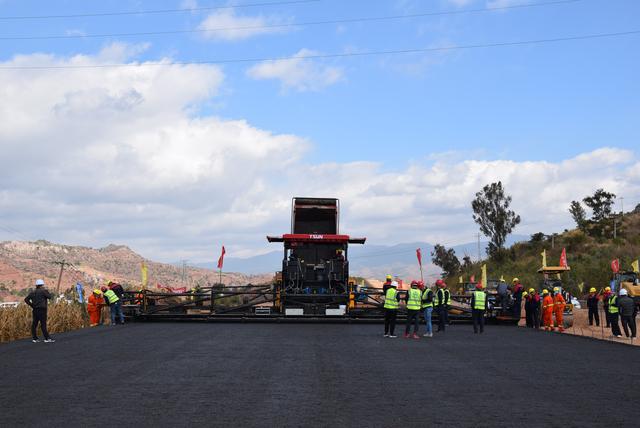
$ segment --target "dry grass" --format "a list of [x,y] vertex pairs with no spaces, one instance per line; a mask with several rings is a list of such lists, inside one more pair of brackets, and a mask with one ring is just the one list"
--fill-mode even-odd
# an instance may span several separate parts
[[[32,309],[23,303],[16,308],[6,308],[0,309],[0,343],[23,338],[27,338],[31,336],[30,332],[32,317]],[[85,327],[86,313],[84,307],[76,303],[69,304],[62,302],[60,303],[50,304],[48,310],[48,320],[47,325],[49,333],[53,334],[81,328]],[[40,327],[37,333],[41,336]]]

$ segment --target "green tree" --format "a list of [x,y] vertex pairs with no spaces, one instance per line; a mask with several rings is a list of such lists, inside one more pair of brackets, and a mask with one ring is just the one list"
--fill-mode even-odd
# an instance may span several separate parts
[[597,189],[593,196],[585,197],[583,201],[592,211],[592,221],[599,222],[608,218],[612,212],[612,208],[615,202],[616,195],[612,193],[607,192],[603,189]]
[[451,249],[447,249],[442,245],[436,244],[433,251],[431,253],[433,263],[438,266],[442,269],[442,277],[445,278],[452,275],[457,274],[460,270],[461,264],[455,253],[455,250]]
[[476,198],[472,201],[473,219],[480,227],[481,232],[488,237],[490,241],[486,252],[491,256],[499,252],[504,246],[507,237],[520,222],[522,218],[513,211],[508,209],[512,201],[511,196],[506,195],[501,182],[487,184],[481,191],[476,193]]
[[586,217],[586,211],[578,201],[572,201],[570,206],[569,211],[578,228],[583,231],[585,230],[587,220]]

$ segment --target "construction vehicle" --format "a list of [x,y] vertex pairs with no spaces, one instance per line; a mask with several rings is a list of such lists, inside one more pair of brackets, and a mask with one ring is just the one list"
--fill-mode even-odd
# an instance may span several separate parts
[[626,271],[622,272],[619,272],[614,275],[612,283],[612,289],[615,293],[622,289],[626,289],[628,293],[628,296],[633,298],[635,303],[640,306],[640,278],[638,273],[631,271]]
[[542,276],[539,289],[540,292],[545,289],[552,293],[554,288],[559,288],[566,302],[563,318],[564,327],[565,329],[570,328],[573,324],[573,305],[571,296],[563,286],[561,275],[571,270],[569,266],[551,266],[549,267],[545,266],[538,270],[538,271]]

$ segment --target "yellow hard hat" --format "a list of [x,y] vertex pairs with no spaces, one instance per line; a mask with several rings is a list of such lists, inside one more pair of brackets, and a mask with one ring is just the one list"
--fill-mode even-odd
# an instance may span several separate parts
[[523,297],[528,295],[529,293],[526,291],[525,290],[522,294]]
[[516,277],[515,279],[514,277],[512,281],[515,283],[515,282],[519,282],[519,278]]
[[549,293],[548,289],[543,289],[543,294],[548,294]]
[[605,289],[605,291],[610,292],[611,291],[611,287],[608,287],[608,285]]
[[595,293],[597,291],[595,287],[591,287],[589,290],[590,293]]
[[554,293],[556,293],[560,291],[560,288],[558,287],[554,287],[553,290]]
[[94,289],[93,292],[95,294],[101,295],[102,293],[102,291],[98,289]]
[[535,293],[535,289],[533,288],[531,288],[527,291],[531,294]]
[[388,274],[387,276],[386,274],[386,279],[390,280],[391,278],[392,280],[392,275]]

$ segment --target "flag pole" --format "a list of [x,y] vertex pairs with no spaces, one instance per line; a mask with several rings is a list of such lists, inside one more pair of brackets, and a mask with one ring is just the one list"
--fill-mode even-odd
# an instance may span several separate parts
[[220,267],[219,272],[219,284],[223,285],[222,284],[222,270]]

